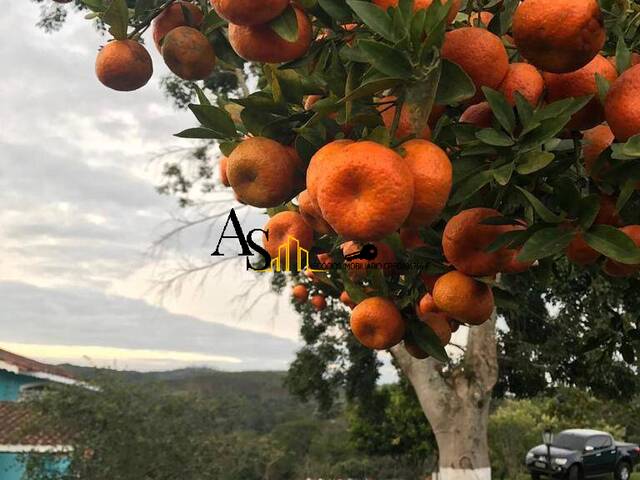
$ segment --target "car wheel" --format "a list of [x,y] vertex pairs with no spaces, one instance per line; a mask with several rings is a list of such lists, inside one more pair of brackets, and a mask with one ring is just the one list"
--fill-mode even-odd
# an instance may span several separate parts
[[617,466],[616,468],[615,477],[616,480],[629,480],[631,477],[631,469],[630,465],[626,462],[620,462]]
[[567,479],[570,480],[582,480],[581,470],[580,469],[577,465],[573,465],[569,470],[567,475]]

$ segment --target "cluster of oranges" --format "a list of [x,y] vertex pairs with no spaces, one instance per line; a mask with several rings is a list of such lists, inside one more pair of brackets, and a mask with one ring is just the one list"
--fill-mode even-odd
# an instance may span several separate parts
[[[427,126],[395,150],[370,141],[334,140],[317,151],[306,168],[306,182],[300,182],[300,175],[305,169],[300,161],[271,139],[249,138],[229,156],[226,173],[238,199],[253,206],[272,207],[298,196],[298,210],[275,214],[265,228],[271,233],[264,243],[271,255],[277,255],[279,243],[294,235],[307,250],[313,246],[314,236],[331,234],[348,241],[341,246],[345,256],[367,242],[377,246],[378,262],[386,265],[395,263],[395,252],[381,240],[399,230],[405,249],[426,246],[418,232],[441,218],[452,188],[452,166],[447,153],[429,140],[431,133]],[[487,11],[469,18],[470,26],[447,31],[441,55],[462,67],[478,90],[459,120],[483,128],[492,126],[493,114],[480,89],[486,86],[500,91],[513,106],[518,91],[533,107],[543,101],[552,102],[566,98],[593,95],[594,99],[573,116],[567,128],[573,130],[587,130],[584,134],[584,157],[587,170],[616,139],[623,141],[640,132],[639,115],[634,114],[634,88],[640,88],[640,66],[631,69],[618,78],[615,61],[599,55],[605,39],[602,16],[596,0],[571,0],[567,2],[528,0],[520,5],[514,16],[512,35],[502,39],[484,28],[493,18]],[[495,307],[492,289],[485,281],[501,273],[521,273],[532,267],[532,262],[517,261],[518,249],[487,250],[502,234],[527,229],[527,224],[501,224],[499,211],[489,208],[470,208],[448,219],[442,237],[442,252],[453,270],[438,277],[423,275],[426,292],[414,308],[418,318],[434,331],[444,346],[460,324],[480,325],[489,319]],[[356,305],[345,290],[339,300],[352,309],[351,330],[366,347],[385,350],[403,341],[411,354],[421,359],[427,355],[408,335],[403,314],[389,297],[369,297]],[[578,233],[567,250],[568,259],[583,265],[597,261],[600,256]],[[621,226],[614,199],[602,194],[600,213],[595,223]],[[640,266],[624,265],[609,259],[603,266],[606,273],[617,276],[636,274]],[[413,133],[406,104],[396,124],[396,139],[402,139]],[[599,101],[596,73],[613,85],[604,105]],[[524,61],[510,63],[505,44],[514,43]],[[394,108],[380,108],[383,123],[390,128],[396,114]],[[626,226],[621,229],[640,246],[640,226]],[[296,301],[306,301],[308,292],[304,285],[297,285],[294,290]],[[551,33],[559,15],[566,17],[560,38]],[[382,8],[396,6],[392,0],[373,0]],[[281,151],[275,156],[262,156],[267,148]],[[443,113],[443,109],[435,107],[430,123]],[[381,106],[396,99],[388,96],[378,99]],[[427,8],[432,2],[416,2],[415,8]],[[348,274],[354,280],[363,280],[354,270]],[[459,5],[454,1],[453,18]],[[316,96],[306,103],[318,101]],[[606,119],[613,129],[602,122]],[[246,147],[261,144],[261,148]]]
[[[177,1],[161,12],[153,21],[153,39],[156,47],[161,54],[168,68],[179,77],[186,80],[203,80],[210,76],[216,64],[216,57],[213,47],[207,38],[199,29],[204,17],[202,10],[194,4],[184,1]],[[96,73],[99,80],[107,87],[121,91],[131,91],[142,87],[148,82],[153,73],[152,59],[145,47],[135,39],[122,39],[109,42],[100,51],[96,60]]]
[[[397,256],[386,240],[398,233],[405,250],[430,248],[423,236],[425,229],[444,221],[441,245],[446,273],[436,276],[422,274],[421,296],[411,308],[445,346],[460,324],[481,325],[490,318],[495,307],[491,283],[500,273],[521,273],[532,267],[532,262],[518,261],[519,248],[495,247],[500,236],[529,228],[525,222],[507,220],[494,208],[468,208],[454,213],[447,209],[454,179],[451,152],[431,142],[431,128],[445,112],[445,106],[435,105],[428,122],[415,132],[411,103],[403,102],[398,116],[395,91],[380,91],[374,98],[383,125],[394,132],[393,148],[371,140],[351,139],[354,128],[342,124],[341,139],[330,139],[305,163],[294,147],[263,136],[248,136],[219,164],[222,183],[232,188],[239,202],[261,208],[289,207],[272,216],[265,228],[264,247],[274,257],[280,255],[280,246],[293,236],[305,250],[311,250],[323,235],[339,241],[343,256],[348,256],[366,244],[374,245],[379,255],[375,260],[359,259],[350,262],[383,263],[386,277],[404,275],[393,268]],[[593,99],[572,116],[566,128],[583,134],[583,166],[597,187],[610,165],[599,165],[600,155],[616,141],[624,142],[640,132],[640,56],[634,55],[629,70],[618,72],[616,59],[601,55],[606,39],[603,15],[597,0],[523,0],[514,12],[511,30],[501,37],[486,28],[494,16],[488,12],[476,12],[445,33],[440,57],[461,67],[476,87],[476,95],[465,103],[457,122],[490,129],[495,123],[494,113],[483,92],[483,86],[499,92],[515,108],[518,93],[534,107],[564,99],[593,95]],[[315,31],[311,18],[299,3],[288,0],[210,0],[217,14],[228,22],[228,41],[237,54],[246,60],[263,63],[285,63],[305,56],[315,39],[322,42],[329,34],[323,29]],[[154,20],[154,40],[170,70],[185,79],[203,79],[210,75],[216,61],[212,46],[198,28],[204,15],[193,3],[182,1],[173,4]],[[344,290],[339,299],[351,309],[351,329],[360,342],[373,349],[387,349],[403,341],[411,354],[422,359],[426,354],[407,331],[406,311],[386,296],[370,296],[356,303]],[[142,45],[132,39],[110,42],[99,54],[96,69],[102,83],[118,90],[131,90],[146,84],[152,73],[151,59]],[[640,247],[640,225],[623,225],[613,198],[602,191],[597,225],[617,226]],[[575,223],[568,225],[577,231],[565,254],[573,262],[582,265],[597,263],[602,255],[590,247]],[[309,295],[308,287],[299,283],[292,292],[298,302],[310,301],[317,311],[327,306],[324,294]],[[630,276],[640,271],[640,265],[625,265],[608,258],[602,267],[611,276]],[[297,23],[295,40],[290,41],[277,33],[273,23],[286,16]],[[347,275],[368,293],[374,292],[362,271],[355,269]],[[347,24],[343,42],[353,47],[358,24]],[[461,0],[450,0],[449,25],[458,17]],[[399,0],[371,0],[382,10],[398,6]],[[434,0],[415,0],[414,11],[430,8]],[[316,95],[306,97],[306,111],[322,98]],[[604,99],[600,99],[603,81],[611,85]],[[325,252],[319,260],[331,260]]]

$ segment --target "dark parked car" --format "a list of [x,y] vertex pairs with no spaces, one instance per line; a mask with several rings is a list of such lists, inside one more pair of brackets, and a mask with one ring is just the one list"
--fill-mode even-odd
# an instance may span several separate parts
[[640,458],[640,447],[636,444],[616,442],[610,434],[594,430],[574,429],[564,431],[556,435],[550,445],[550,455],[548,455],[548,448],[546,444],[539,445],[529,451],[526,456],[526,465],[533,480],[537,480],[541,478],[555,478],[573,480],[580,480],[590,478],[609,477],[614,474],[616,480],[629,480],[634,467]]

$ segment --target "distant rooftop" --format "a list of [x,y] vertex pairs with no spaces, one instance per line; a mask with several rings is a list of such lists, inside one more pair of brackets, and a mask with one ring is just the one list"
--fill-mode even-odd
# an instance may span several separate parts
[[55,382],[67,384],[74,384],[78,382],[73,376],[62,368],[55,366],[46,364],[0,349],[0,370],[8,371],[15,374],[31,376],[32,377]]
[[40,423],[38,415],[24,404],[17,402],[0,402],[0,452],[24,452],[33,451],[37,452],[56,451],[64,451],[72,438],[69,432],[53,431],[44,427],[38,431],[32,431],[34,425]]

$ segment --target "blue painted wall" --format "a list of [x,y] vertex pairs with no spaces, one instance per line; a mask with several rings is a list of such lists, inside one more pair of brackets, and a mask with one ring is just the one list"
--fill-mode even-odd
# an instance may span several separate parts
[[[24,468],[19,455],[10,453],[0,453],[0,480],[21,480],[24,472]],[[61,473],[65,471],[69,466],[69,459],[64,457],[60,457],[47,465],[47,469],[52,473],[58,472]]]
[[18,455],[14,454],[6,453],[0,453],[0,480],[20,480],[24,469],[22,465],[18,459]]
[[[20,394],[20,386],[27,384],[31,384],[40,382],[40,380],[35,378],[23,375],[17,375],[6,371],[0,370],[0,401],[18,401]],[[0,480],[4,480],[1,476]]]

